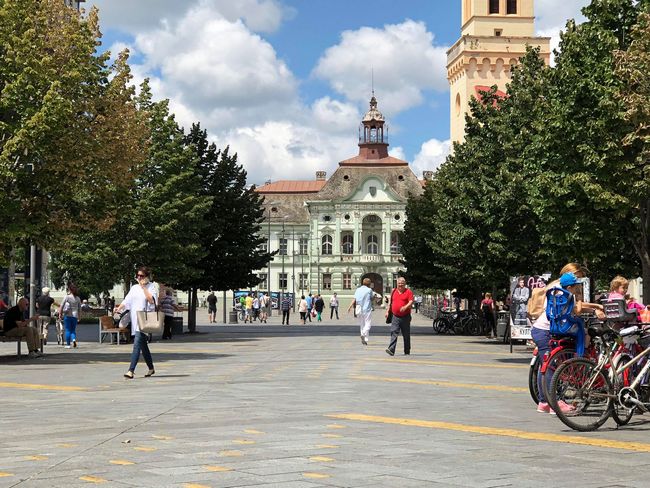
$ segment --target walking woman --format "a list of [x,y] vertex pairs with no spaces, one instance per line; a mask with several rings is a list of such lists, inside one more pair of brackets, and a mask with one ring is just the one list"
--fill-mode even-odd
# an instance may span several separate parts
[[481,311],[483,315],[484,326],[484,330],[487,339],[491,339],[491,332],[496,340],[498,338],[497,333],[494,312],[494,303],[492,299],[492,293],[486,292],[484,298],[481,303]]
[[151,272],[148,267],[142,267],[138,268],[136,276],[137,284],[132,286],[129,292],[122,302],[115,311],[118,315],[122,310],[128,309],[130,311],[131,325],[131,333],[134,338],[133,348],[129,370],[124,374],[124,378],[133,379],[135,371],[141,352],[149,369],[144,376],[149,377],[155,373],[154,366],[150,350],[148,344],[148,335],[140,332],[138,321],[138,311],[155,311],[156,301],[159,295],[159,289],[158,285],[150,280]]
[[72,343],[74,348],[77,348],[76,329],[81,309],[81,301],[78,295],[78,290],[76,285],[72,283],[69,283],[68,288],[68,295],[66,295],[61,304],[60,310],[64,318],[65,342],[66,343],[65,348],[70,348]]

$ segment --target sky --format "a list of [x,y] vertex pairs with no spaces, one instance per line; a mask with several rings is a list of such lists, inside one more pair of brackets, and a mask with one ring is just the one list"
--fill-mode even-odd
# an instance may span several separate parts
[[[149,77],[155,99],[168,99],[179,124],[187,128],[198,121],[220,149],[229,146],[247,170],[250,184],[287,179],[314,179],[316,170],[325,170],[330,176],[340,161],[358,154],[358,125],[367,110],[373,87],[388,126],[390,155],[407,160],[418,177],[425,170],[436,170],[449,152],[449,93],[446,75],[446,50],[460,38],[461,0],[117,0],[87,0],[84,8],[99,8],[104,48],[115,55],[124,48],[129,48],[135,84]],[[552,37],[552,46],[557,46],[560,31],[569,18],[581,19],[580,10],[589,0],[536,0],[536,34]]]

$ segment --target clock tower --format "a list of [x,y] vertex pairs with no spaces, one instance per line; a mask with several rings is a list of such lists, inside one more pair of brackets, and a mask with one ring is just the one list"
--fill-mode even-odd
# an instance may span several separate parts
[[451,100],[450,115],[451,140],[460,142],[464,139],[465,123],[465,115],[469,110],[469,102],[473,96],[478,97],[480,91],[495,85],[504,96],[511,78],[511,69],[525,53],[527,46],[540,47],[540,55],[548,65],[550,61],[550,38],[534,36],[534,0],[460,0],[462,4],[462,21],[461,38],[447,51],[447,69]]

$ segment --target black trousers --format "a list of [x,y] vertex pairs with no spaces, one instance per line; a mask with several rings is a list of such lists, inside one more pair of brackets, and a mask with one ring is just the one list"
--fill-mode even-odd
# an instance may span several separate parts
[[284,326],[285,322],[285,318],[286,320],[286,324],[289,325],[289,315],[290,311],[288,310],[284,311],[283,309],[282,314],[282,323]]
[[410,313],[409,315],[402,317],[393,316],[390,329],[391,331],[391,340],[388,349],[394,353],[396,349],[398,337],[401,331],[403,337],[404,345],[404,354],[410,354],[411,346],[410,330],[411,318]]
[[171,316],[165,315],[164,320],[164,329],[162,338],[165,339],[171,339],[172,337],[172,330],[173,316]]
[[338,307],[330,307],[331,312],[330,315],[330,319],[332,319],[334,314],[335,312],[336,314],[337,321],[339,319],[338,308]]

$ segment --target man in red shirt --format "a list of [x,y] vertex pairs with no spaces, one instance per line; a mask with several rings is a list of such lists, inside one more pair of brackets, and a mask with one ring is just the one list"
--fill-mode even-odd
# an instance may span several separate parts
[[387,319],[389,315],[389,309],[392,313],[391,330],[391,340],[389,346],[386,351],[390,356],[394,356],[400,330],[402,334],[404,343],[404,355],[410,355],[410,336],[411,308],[414,301],[414,297],[412,291],[406,288],[406,279],[400,276],[397,280],[397,288],[393,290],[388,308],[385,315]]

